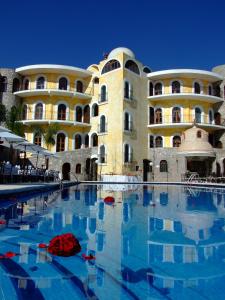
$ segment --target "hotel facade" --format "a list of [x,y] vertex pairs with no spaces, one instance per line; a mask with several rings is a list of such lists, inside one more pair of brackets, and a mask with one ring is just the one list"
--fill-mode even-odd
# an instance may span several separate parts
[[[14,70],[8,69],[0,69],[0,101],[9,108],[13,105],[22,107],[20,122],[24,124],[25,137],[30,141],[47,148],[58,156],[49,158],[48,168],[62,172],[64,179],[94,180],[115,181],[180,181],[187,171],[196,172],[203,177],[212,175],[223,176],[225,172],[225,119],[224,93],[225,77],[225,66],[219,66],[210,71],[187,69],[177,69],[154,72],[135,58],[134,52],[126,48],[115,48],[100,63],[91,65],[86,69],[68,66],[56,65],[32,65],[18,68]],[[44,137],[38,128],[44,133],[52,124],[58,124],[54,145],[46,144]],[[180,150],[180,143],[189,143],[186,149]],[[194,126],[193,131],[187,130]]]

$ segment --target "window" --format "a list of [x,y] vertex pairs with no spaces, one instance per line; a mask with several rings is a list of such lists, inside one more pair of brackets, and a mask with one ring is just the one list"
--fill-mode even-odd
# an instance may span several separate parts
[[197,138],[201,138],[202,137],[202,133],[199,129],[197,132]]
[[7,92],[7,88],[8,82],[7,77],[4,76],[0,76],[0,92]]
[[217,111],[214,115],[215,123],[217,125],[221,125],[221,114],[218,112]]
[[143,70],[143,72],[147,74],[150,73],[151,73],[151,72],[150,68],[146,67],[144,67]]
[[162,109],[161,108],[157,108],[155,111],[155,124],[161,124],[162,122]]
[[13,81],[13,86],[12,91],[13,93],[19,91],[20,89],[20,82],[18,78],[14,78]]
[[180,107],[174,107],[172,110],[172,122],[175,123],[180,123],[181,119],[181,111]]
[[124,130],[129,131],[133,130],[132,129],[132,126],[131,115],[127,112],[125,112],[124,117]]
[[84,111],[83,122],[86,123],[90,123],[90,109],[89,105],[87,105],[84,107]]
[[42,136],[40,134],[36,133],[35,133],[34,137],[34,141],[33,141],[35,145],[41,146],[42,142]]
[[155,95],[161,95],[162,93],[162,83],[156,83],[155,86]]
[[66,109],[67,109],[65,104],[59,104],[58,107],[58,112],[57,119],[60,120],[66,120]]
[[45,87],[45,78],[42,76],[38,78],[36,82],[36,89],[44,89]]
[[130,60],[128,60],[125,65],[125,68],[139,75],[140,75],[140,72],[138,66],[134,61]]
[[125,81],[124,86],[124,96],[126,99],[130,99],[130,86],[129,82]]
[[173,147],[179,147],[181,143],[181,137],[179,136],[174,136],[173,139]]
[[172,84],[172,93],[180,93],[181,89],[180,82],[178,81],[173,81]]
[[168,172],[168,165],[166,160],[161,160],[160,163],[160,172]]
[[75,171],[77,175],[78,174],[81,174],[81,164],[77,164],[76,167]]
[[99,129],[100,133],[106,132],[106,119],[104,115],[100,117],[100,131]]
[[42,119],[43,117],[43,104],[42,103],[38,103],[37,105],[36,103],[35,110],[35,114],[34,118],[37,120],[38,119]]
[[24,105],[22,111],[22,120],[27,120],[27,105]]
[[92,147],[97,147],[98,145],[98,137],[96,133],[94,133],[93,135],[92,133],[91,140]]
[[82,139],[80,134],[76,134],[75,137],[75,149],[80,149],[82,145]]
[[60,133],[57,135],[56,148],[56,152],[66,151],[65,150],[65,142],[66,138],[64,133]]
[[104,102],[107,101],[107,95],[106,86],[104,85],[102,86],[101,87],[100,102]]
[[59,80],[59,90],[67,90],[68,86],[68,81],[65,77],[61,77]]
[[105,64],[105,65],[102,70],[102,74],[104,74],[113,70],[120,68],[120,64],[119,61],[115,60],[111,60],[109,61]]
[[76,121],[78,122],[82,122],[82,108],[79,106],[77,106],[76,109]]
[[93,80],[94,84],[99,84],[99,78],[97,77],[96,76]]
[[155,136],[151,135],[149,137],[149,148],[154,148],[154,137]]
[[213,122],[213,111],[211,110],[209,110],[209,123],[212,124]]
[[153,83],[152,82],[149,82],[149,96],[153,96],[153,90],[154,92]]
[[163,147],[163,140],[161,136],[157,136],[155,139],[155,147]]
[[24,84],[24,90],[28,90],[29,88],[30,83],[29,79],[25,79]]
[[100,152],[99,156],[100,160],[99,158],[100,162],[101,163],[106,163],[106,160],[105,147],[106,146],[102,145],[100,147]]
[[210,84],[208,87],[208,95],[212,95],[212,86]]
[[201,93],[201,88],[199,83],[197,82],[195,82],[194,85],[194,93],[199,94]]
[[202,112],[200,108],[198,107],[196,107],[195,110],[195,122],[197,123],[201,123],[201,116]]
[[88,148],[89,146],[89,136],[90,135],[86,134],[84,140],[85,148]]
[[98,116],[98,106],[96,103],[92,105],[92,117],[94,117]]
[[129,148],[130,148],[128,144],[125,144],[124,147],[124,163],[129,163]]
[[154,117],[155,113],[154,112],[154,108],[153,107],[149,107],[149,124],[154,124]]
[[83,83],[81,81],[77,81],[76,84],[76,91],[80,93],[83,93]]

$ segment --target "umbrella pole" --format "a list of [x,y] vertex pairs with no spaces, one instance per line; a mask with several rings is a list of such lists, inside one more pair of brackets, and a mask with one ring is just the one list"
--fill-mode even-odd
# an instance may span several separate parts
[[39,156],[39,150],[37,153],[36,168],[37,169],[38,162]]

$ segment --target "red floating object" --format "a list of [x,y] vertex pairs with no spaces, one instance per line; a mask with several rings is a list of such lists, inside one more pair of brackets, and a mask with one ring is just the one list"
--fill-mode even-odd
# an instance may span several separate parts
[[40,248],[45,249],[43,248],[48,248],[48,245],[43,243],[41,243],[37,246]]
[[104,198],[104,202],[107,204],[113,204],[115,201],[114,197],[110,196],[106,196],[108,197]]
[[48,248],[48,252],[54,255],[66,257],[72,256],[80,252],[81,251],[81,247],[79,243],[79,242],[74,235],[70,233],[66,233],[55,237],[50,241]]
[[95,260],[96,259],[95,256],[94,256],[91,254],[88,256],[84,254],[82,254],[82,257],[86,260]]
[[0,219],[0,224],[3,225],[1,224],[6,224],[6,221],[2,219]]
[[10,251],[8,252],[6,252],[4,256],[4,258],[11,258],[17,256],[18,254]]

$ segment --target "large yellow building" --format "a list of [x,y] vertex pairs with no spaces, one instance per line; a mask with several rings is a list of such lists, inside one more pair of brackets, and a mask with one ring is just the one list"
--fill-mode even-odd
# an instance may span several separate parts
[[[222,94],[224,75],[215,72],[187,69],[179,69],[154,72],[137,60],[133,52],[126,48],[116,48],[98,64],[91,65],[87,70],[73,67],[57,65],[37,65],[27,66],[16,69],[16,73],[21,76],[21,82],[13,93],[21,99],[23,109],[21,121],[25,126],[26,138],[30,141],[47,148],[53,152],[58,152],[58,159],[51,158],[49,167],[62,171],[65,179],[75,175],[82,179],[100,179],[106,181],[128,181],[142,180],[172,181],[179,180],[184,172],[206,167],[200,155],[190,160],[181,155],[177,155],[177,148],[180,144],[182,133],[195,123],[198,127],[207,131],[209,135],[209,142],[217,149],[211,166],[207,173],[215,172],[222,173],[224,153],[222,148],[225,125],[222,120],[224,95]],[[55,139],[55,145],[45,144],[44,134],[54,123],[59,124]]]

